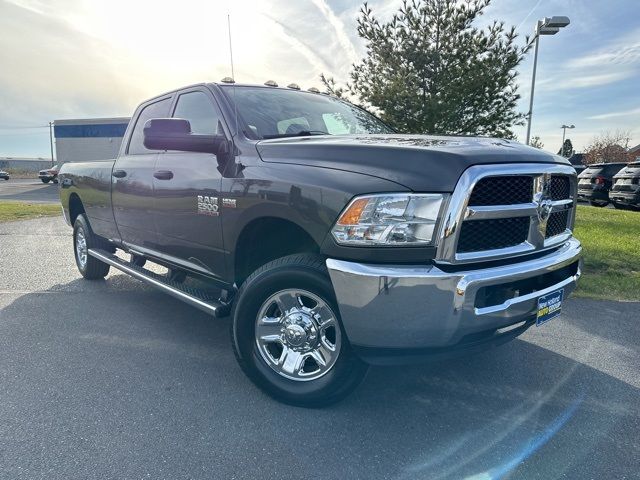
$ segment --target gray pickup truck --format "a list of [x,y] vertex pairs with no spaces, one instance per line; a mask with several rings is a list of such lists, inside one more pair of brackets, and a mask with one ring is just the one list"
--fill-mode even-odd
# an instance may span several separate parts
[[[285,403],[318,407],[342,399],[362,381],[369,364],[397,364],[464,354],[503,343],[556,316],[581,275],[581,245],[573,236],[577,183],[574,169],[561,157],[502,139],[398,134],[368,112],[331,96],[290,87],[240,85],[222,82],[185,87],[148,100],[136,109],[115,160],[65,164],[60,172],[60,193],[66,221],[74,228],[73,240],[77,267],[86,279],[102,279],[113,266],[217,317],[231,315],[231,343],[244,373],[263,390]],[[148,261],[166,268],[166,273],[144,267]]]

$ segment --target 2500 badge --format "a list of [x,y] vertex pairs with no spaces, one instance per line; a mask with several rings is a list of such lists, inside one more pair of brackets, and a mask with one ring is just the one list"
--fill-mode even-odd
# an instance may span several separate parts
[[197,210],[198,214],[213,216],[218,216],[219,212],[218,197],[207,196],[197,195]]

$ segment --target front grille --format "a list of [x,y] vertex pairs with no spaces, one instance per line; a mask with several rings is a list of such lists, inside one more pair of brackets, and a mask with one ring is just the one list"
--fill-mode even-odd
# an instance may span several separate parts
[[555,212],[551,214],[547,222],[545,238],[548,238],[564,233],[567,227],[569,218],[569,210],[564,210],[566,211]]
[[458,252],[465,253],[504,248],[517,245],[527,240],[530,221],[529,217],[516,217],[514,218],[494,219],[470,221],[463,223],[458,242]]
[[553,201],[561,200],[570,198],[571,195],[570,190],[570,182],[569,177],[565,176],[553,176],[550,181],[549,192],[548,192],[550,196]]
[[[508,257],[533,253],[557,246],[566,240],[565,233],[573,228],[577,185],[575,170],[569,166],[554,164],[498,164],[494,165],[480,165],[469,167],[462,175],[448,205],[441,231],[437,259],[445,263],[471,263],[507,259]],[[547,222],[542,220],[550,213]]]
[[475,206],[506,205],[532,202],[533,192],[533,178],[530,176],[494,176],[484,178],[477,183],[469,199],[469,206]]

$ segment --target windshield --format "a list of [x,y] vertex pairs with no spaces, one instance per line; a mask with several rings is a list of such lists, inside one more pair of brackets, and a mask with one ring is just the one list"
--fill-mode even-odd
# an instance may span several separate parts
[[375,134],[394,133],[391,129],[373,115],[360,108],[330,96],[314,93],[265,87],[254,87],[222,85],[223,90],[231,102],[237,105],[239,120],[246,136],[253,139],[262,139],[304,135],[320,135]]

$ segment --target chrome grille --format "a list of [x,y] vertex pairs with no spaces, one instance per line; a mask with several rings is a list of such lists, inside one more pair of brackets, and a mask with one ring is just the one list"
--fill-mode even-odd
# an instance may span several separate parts
[[577,184],[574,168],[565,165],[529,164],[507,164],[503,165],[484,165],[471,167],[462,175],[451,198],[441,229],[437,260],[443,263],[464,263],[507,258],[558,246],[570,237],[574,221]]

